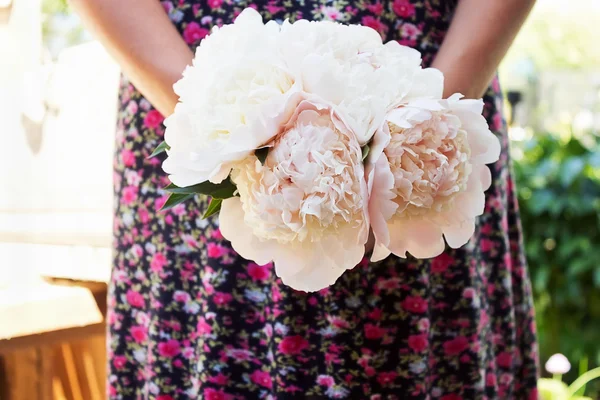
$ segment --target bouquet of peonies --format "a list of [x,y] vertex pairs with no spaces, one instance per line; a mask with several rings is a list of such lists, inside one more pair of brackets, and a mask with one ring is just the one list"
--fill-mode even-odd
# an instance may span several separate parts
[[220,231],[240,255],[261,265],[274,261],[276,273],[286,284],[298,290],[315,291],[331,285],[345,271],[361,262],[371,230],[376,240],[371,260],[381,260],[390,254],[428,258],[442,253],[446,244],[455,248],[464,245],[473,234],[475,217],[484,212],[484,192],[492,182],[487,164],[497,161],[501,147],[482,116],[483,101],[461,100],[460,94],[442,100],[443,76],[438,70],[421,68],[420,52],[394,42],[383,44],[378,33],[370,28],[326,22],[265,23],[254,9],[245,9],[233,24],[218,27],[200,43],[192,66],[188,67],[174,89],[181,99],[173,115],[166,119],[165,141],[155,152],[168,151],[163,167],[171,181],[166,209],[201,193],[212,198],[205,217],[219,212]]

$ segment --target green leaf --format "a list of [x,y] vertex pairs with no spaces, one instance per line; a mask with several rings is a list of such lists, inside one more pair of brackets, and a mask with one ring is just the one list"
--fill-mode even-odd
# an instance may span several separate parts
[[222,200],[224,199],[217,198],[213,198],[210,203],[204,215],[203,214],[203,219],[205,219],[219,212],[221,208]]
[[170,146],[164,141],[160,143],[148,158],[149,159],[154,157],[170,149]]
[[265,147],[255,150],[255,155],[260,162],[264,165],[264,163],[268,155],[269,149],[268,147]]
[[161,209],[161,211],[169,210],[170,209],[194,197],[196,195],[192,193],[188,194],[178,193],[172,193],[167,200]]
[[215,184],[208,181],[198,184],[186,187],[178,187],[172,183],[164,189],[172,193],[183,194],[199,194],[208,195],[217,198],[224,199],[233,197],[237,187],[232,183],[230,179],[227,179],[218,184]]
[[370,146],[368,145],[364,145],[366,146],[362,147],[362,161],[364,161],[367,157],[368,156],[370,151]]
[[560,176],[561,184],[565,187],[570,186],[577,177],[582,173],[585,163],[583,159],[578,157],[572,157],[565,162],[561,167]]

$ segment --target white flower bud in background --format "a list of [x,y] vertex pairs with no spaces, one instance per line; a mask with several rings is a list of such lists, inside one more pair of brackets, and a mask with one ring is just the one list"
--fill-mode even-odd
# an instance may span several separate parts
[[570,371],[571,365],[569,361],[563,354],[558,353],[551,356],[545,364],[545,368],[548,373],[555,374],[561,374],[559,375],[565,374]]

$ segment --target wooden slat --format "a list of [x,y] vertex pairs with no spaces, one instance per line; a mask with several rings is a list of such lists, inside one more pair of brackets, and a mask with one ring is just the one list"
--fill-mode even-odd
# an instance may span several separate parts
[[39,348],[30,348],[10,353],[3,356],[5,367],[5,381],[6,385],[3,389],[4,394],[8,400],[52,400],[52,377],[53,373],[51,351],[49,348],[44,346]]

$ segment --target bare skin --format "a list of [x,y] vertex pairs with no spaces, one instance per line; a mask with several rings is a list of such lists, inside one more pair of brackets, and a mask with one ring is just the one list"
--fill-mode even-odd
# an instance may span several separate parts
[[[191,64],[193,54],[174,27],[158,0],[127,0],[125,7],[122,0],[70,0],[71,4],[87,26],[103,44],[121,66],[124,72],[148,100],[165,116],[171,115],[178,100],[172,88],[187,65]],[[459,92],[470,98],[479,98],[483,94],[501,61],[536,0],[460,0],[448,33],[433,65],[445,74],[445,96]]]
[[536,0],[460,0],[457,7],[448,32],[432,66],[442,71],[445,77],[444,98],[458,92],[463,94],[467,98],[479,98],[484,94],[500,63],[511,45],[534,4]]

